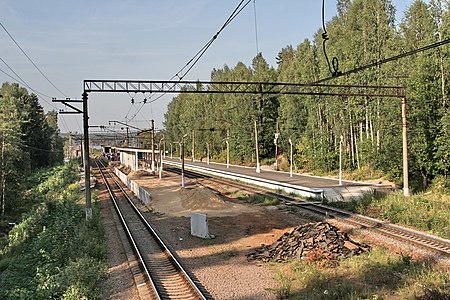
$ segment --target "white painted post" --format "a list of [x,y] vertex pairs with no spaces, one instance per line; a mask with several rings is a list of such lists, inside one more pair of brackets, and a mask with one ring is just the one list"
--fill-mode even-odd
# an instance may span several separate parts
[[209,143],[206,143],[207,147],[207,165],[211,164],[210,163],[210,154]]
[[342,147],[343,141],[343,137],[341,134],[340,139],[340,144],[339,161],[339,185],[342,186]]
[[293,177],[293,144],[291,139],[289,137],[290,149],[290,177]]

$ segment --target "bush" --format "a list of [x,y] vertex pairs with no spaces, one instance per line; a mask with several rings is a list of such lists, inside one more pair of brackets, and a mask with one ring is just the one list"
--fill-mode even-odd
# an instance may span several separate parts
[[1,272],[0,283],[0,299],[97,299],[99,294],[96,286],[106,269],[102,262],[106,254],[106,248],[102,240],[103,236],[98,209],[94,208],[92,221],[86,223],[84,208],[76,203],[80,196],[78,189],[66,187],[71,183],[70,179],[76,179],[76,169],[67,164],[63,167],[56,167],[53,174],[49,176],[48,172],[41,176],[45,178],[45,182],[40,182],[28,195],[35,195],[40,199],[44,199],[42,203],[26,214],[22,222],[15,226],[10,232],[7,245],[0,254],[0,268]]

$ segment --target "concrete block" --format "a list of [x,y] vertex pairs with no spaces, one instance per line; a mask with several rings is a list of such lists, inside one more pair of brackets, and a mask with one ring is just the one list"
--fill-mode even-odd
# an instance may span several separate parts
[[191,213],[191,235],[202,238],[210,238],[210,237],[208,230],[207,214],[197,213]]

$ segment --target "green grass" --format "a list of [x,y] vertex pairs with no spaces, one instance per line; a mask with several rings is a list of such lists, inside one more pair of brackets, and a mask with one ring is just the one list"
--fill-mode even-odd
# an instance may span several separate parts
[[402,224],[423,230],[441,237],[450,239],[450,191],[441,180],[436,180],[428,190],[412,195],[406,199],[401,191],[383,197],[379,196],[368,196],[356,201],[341,203],[328,203],[330,205],[377,218],[388,220],[395,223]]
[[21,222],[11,230],[0,252],[0,299],[97,299],[100,292],[97,285],[105,272],[105,266],[102,262],[106,255],[106,247],[103,241],[103,232],[100,222],[99,211],[94,204],[93,218],[90,222],[85,221],[84,207],[76,202],[80,199],[80,193],[76,186],[68,187],[70,178],[77,179],[75,166],[67,166],[55,168],[35,183],[37,183],[26,195],[39,198],[41,203],[32,201],[31,209],[24,216]]
[[264,206],[274,206],[280,204],[280,200],[277,198],[271,196],[258,194],[249,194],[245,192],[239,191],[234,194],[234,197],[247,202],[253,204]]
[[[297,260],[287,264],[277,264],[273,266],[277,274],[276,279],[279,287],[273,291],[278,299],[356,299],[413,299],[424,294],[428,289],[442,295],[450,293],[450,284],[449,273],[438,269],[426,262],[412,262],[410,258],[401,255],[389,254],[381,247],[375,247],[372,252],[340,261],[335,264],[325,264],[321,261],[309,262]],[[336,267],[329,267],[331,265]]]

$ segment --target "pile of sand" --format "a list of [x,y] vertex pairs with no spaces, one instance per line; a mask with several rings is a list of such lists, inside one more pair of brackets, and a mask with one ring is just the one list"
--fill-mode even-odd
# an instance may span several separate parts
[[143,170],[137,170],[139,171],[134,171],[128,174],[129,176],[134,178],[138,178],[146,176],[150,176],[152,174],[147,171]]
[[229,208],[230,204],[225,202],[220,195],[216,193],[212,190],[208,188],[200,186],[201,187],[197,187],[186,189],[181,189],[180,191],[181,201],[183,208],[192,210],[205,209],[211,210]]

